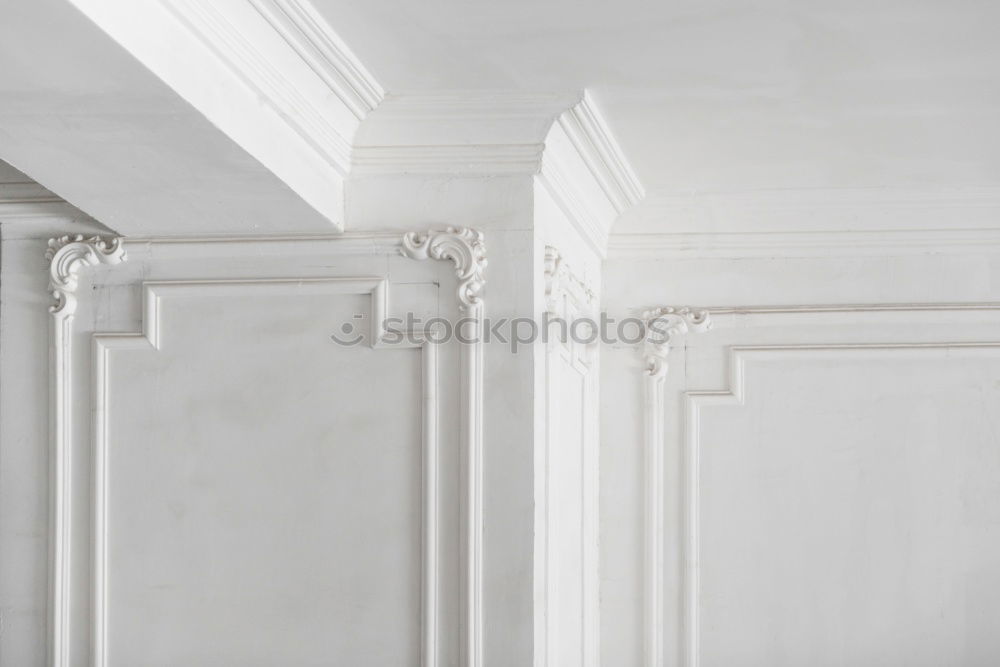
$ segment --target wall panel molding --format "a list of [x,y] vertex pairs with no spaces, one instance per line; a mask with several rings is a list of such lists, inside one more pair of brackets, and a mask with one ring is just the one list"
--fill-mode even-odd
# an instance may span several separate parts
[[662,441],[664,432],[662,420],[663,380],[668,370],[667,359],[672,348],[680,337],[691,331],[707,331],[712,325],[709,311],[687,307],[660,306],[642,311],[640,317],[648,330],[643,346],[644,376],[643,380],[644,412],[645,509],[643,518],[644,526],[645,556],[643,561],[645,585],[644,613],[645,627],[644,631],[646,663],[647,667],[659,667],[665,663],[665,642],[662,634],[664,599],[664,538],[662,533],[664,521],[664,491]]
[[481,292],[485,284],[486,250],[484,234],[469,228],[448,227],[444,230],[408,233],[403,237],[402,252],[404,256],[418,260],[444,260],[452,263],[459,281],[456,294],[462,311],[470,316],[475,331],[468,332],[475,343],[462,346],[462,425],[465,472],[464,506],[465,512],[465,559],[463,649],[462,662],[470,667],[480,667],[483,663],[483,499],[483,434],[482,430],[484,365],[482,336],[484,303]]
[[[644,514],[644,665],[651,667],[673,664],[669,656],[676,651],[684,667],[697,667],[700,663],[699,482],[701,410],[706,406],[743,404],[746,394],[746,361],[755,358],[869,353],[882,356],[898,351],[924,351],[949,355],[1000,351],[1000,340],[962,340],[960,336],[935,338],[950,324],[945,314],[979,313],[1000,316],[1000,303],[902,303],[718,307],[699,309],[662,306],[644,311],[648,323],[657,316],[667,315],[661,334],[642,347],[644,404],[642,409],[645,471]],[[682,563],[680,587],[680,646],[668,646],[666,619],[665,551],[669,533],[665,511],[667,487],[665,451],[668,430],[681,433],[681,460]],[[696,340],[703,359],[707,350],[720,353],[729,359],[727,387],[704,389],[697,386],[688,347]],[[939,313],[937,334],[903,326],[900,315],[913,315],[924,320]],[[896,339],[887,339],[883,328],[874,340],[863,340],[866,323],[884,327],[887,320],[899,332]],[[665,409],[673,400],[677,391],[683,406],[678,414],[682,424],[665,424]],[[774,343],[754,344],[738,342],[750,337],[758,321]],[[673,358],[682,364],[682,377],[673,377],[668,389],[667,360]],[[716,344],[701,335],[709,330],[727,334]],[[952,334],[968,329],[970,338],[978,330],[957,323],[949,327]],[[808,342],[796,342],[804,327],[813,330]]]
[[[161,349],[161,300],[198,296],[369,294],[372,346],[381,349],[391,281],[384,275],[355,275],[145,280],[133,271],[124,281],[139,279],[141,332],[95,332],[89,335],[92,347],[89,359],[80,347],[81,334],[73,328],[81,272],[93,267],[123,264],[128,250],[132,262],[171,261],[224,256],[245,267],[249,259],[262,269],[284,258],[324,253],[363,263],[399,255],[419,260],[445,260],[454,265],[458,284],[455,294],[458,307],[481,329],[486,260],[483,234],[461,227],[405,235],[360,235],[346,239],[334,237],[272,239],[236,237],[210,239],[134,240],[96,237],[60,237],[49,242],[50,288],[54,296],[52,352],[52,508],[50,582],[51,625],[49,635],[50,664],[67,667],[79,664],[80,631],[90,623],[90,662],[99,667],[108,664],[108,590],[107,539],[112,522],[108,514],[108,416],[113,406],[108,404],[110,353],[120,349]],[[461,665],[482,665],[482,350],[480,342],[461,349],[460,417],[455,424],[460,437],[464,489],[460,504],[464,545],[460,550],[462,614],[453,632],[462,638]],[[441,557],[440,491],[442,462],[438,444],[441,418],[454,412],[440,404],[438,346],[416,332],[416,343],[402,346],[421,349],[422,434],[421,663],[430,666],[442,664]],[[86,512],[75,504],[82,496],[72,481],[89,478],[93,481],[92,505]],[[75,471],[74,452],[85,452],[92,446],[92,475]],[[80,607],[74,592],[90,590],[90,620],[76,616]],[[74,392],[86,363],[91,363],[89,388],[78,395]],[[81,544],[83,530],[93,551],[88,559],[73,546]],[[84,561],[91,560],[89,582],[79,579]],[[79,408],[81,396],[89,393],[93,410]],[[79,523],[82,516],[92,516],[91,526]],[[94,415],[89,429],[85,428],[86,415]],[[94,305],[87,298],[88,318]]]
[[[111,406],[108,402],[110,352],[123,349],[160,350],[161,304],[164,298],[211,296],[231,297],[264,294],[296,296],[307,294],[361,294],[370,296],[373,327],[386,318],[387,280],[378,277],[337,278],[325,279],[226,280],[143,282],[143,332],[133,334],[97,334],[93,336],[94,362],[94,480],[93,651],[95,667],[105,667],[108,663],[108,614],[107,593],[108,589],[107,544],[109,527],[108,510],[108,457],[107,424]],[[437,535],[436,470],[431,474],[425,467],[424,510],[422,516],[426,554],[422,567],[425,607],[423,620],[425,655],[435,658],[424,664],[436,665],[438,614],[436,595],[428,593],[437,590]],[[425,430],[423,446],[425,465],[437,465],[436,417],[438,408],[435,398],[436,355],[432,345],[424,345],[424,388],[430,392],[424,396],[424,416]]]
[[643,311],[640,316],[648,332],[644,342],[644,360],[647,374],[653,378],[662,377],[668,369],[666,360],[671,349],[671,343],[678,337],[689,332],[707,331],[713,324],[708,310],[683,307],[662,306]]
[[126,254],[119,237],[106,238],[99,236],[86,237],[82,235],[67,236],[50,239],[44,258],[50,262],[50,276],[49,289],[56,302],[49,310],[58,318],[64,318],[73,315],[76,306],[75,293],[78,286],[78,274],[83,268],[100,264],[111,265],[117,264],[125,260]]
[[74,400],[71,378],[72,364],[71,344],[79,273],[85,268],[103,264],[110,265],[121,263],[127,257],[120,238],[76,235],[53,238],[48,243],[45,258],[49,263],[49,290],[56,302],[48,308],[52,315],[52,346],[51,425],[52,429],[50,535],[50,609],[49,613],[50,635],[49,657],[51,664],[60,667],[69,666],[68,636],[70,620],[71,539],[72,467],[73,445],[70,421]]
[[403,256],[418,260],[434,259],[451,261],[454,265],[459,282],[457,292],[458,299],[463,309],[467,312],[481,313],[483,302],[480,294],[485,284],[485,272],[487,265],[485,240],[482,233],[471,229],[450,227],[443,231],[413,232],[406,234],[403,238]]

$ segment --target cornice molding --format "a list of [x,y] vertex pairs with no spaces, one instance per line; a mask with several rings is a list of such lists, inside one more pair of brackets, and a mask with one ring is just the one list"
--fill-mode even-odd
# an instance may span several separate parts
[[49,275],[49,290],[56,301],[49,309],[58,320],[73,315],[76,308],[75,292],[78,286],[78,274],[83,268],[101,265],[116,265],[126,260],[126,253],[120,237],[112,237],[106,238],[98,236],[86,237],[82,235],[66,236],[49,239],[45,257],[50,262]]
[[463,311],[468,312],[477,311],[482,305],[481,292],[485,284],[485,270],[487,266],[486,248],[483,234],[476,230],[459,227],[449,227],[444,230],[432,230],[425,232],[411,232],[404,235],[401,250],[403,256],[419,260],[433,259],[440,260],[449,260],[454,264],[456,274],[459,280],[457,295]]
[[[366,71],[315,12],[296,0],[245,0],[241,3],[222,5],[205,0],[171,0],[166,6],[210,49],[279,113],[283,120],[311,146],[344,175],[350,170],[351,141],[367,105],[362,94],[374,100],[375,91],[382,91],[374,79],[358,76]],[[323,82],[322,90],[309,85],[300,72],[286,71],[279,63],[288,61],[281,53],[273,52],[272,42],[259,39],[261,25],[254,25],[254,16],[297,54],[302,65]],[[328,104],[334,98],[344,106],[340,115]],[[331,45],[336,48],[336,57],[332,57]],[[352,87],[358,84],[364,93]]]
[[378,82],[310,4],[301,0],[248,0],[289,45],[329,87],[334,94],[352,111],[360,122],[380,104],[386,93]]
[[786,257],[791,256],[831,256],[841,254],[861,255],[882,254],[893,255],[982,253],[1000,251],[1000,229],[910,229],[890,230],[803,232],[644,233],[612,235],[609,240],[608,257],[612,259],[646,258],[650,259]]
[[81,212],[70,204],[59,198],[46,199],[14,200],[0,198],[0,223],[20,221],[43,218],[74,220],[81,217],[85,217]]
[[[411,120],[416,118],[478,122],[484,120],[502,121],[507,120],[539,120],[545,124],[535,131],[540,138],[556,116],[580,101],[580,92],[566,91],[458,90],[432,92],[412,91],[397,91],[386,94],[383,105],[379,109],[379,117]],[[484,127],[478,131],[497,132],[496,128]]]
[[583,97],[579,103],[561,114],[556,123],[568,136],[581,159],[598,182],[619,215],[645,198],[645,190],[625,156],[621,148],[588,92],[584,91]]
[[431,174],[470,176],[524,174],[535,176],[588,244],[603,257],[611,228],[618,216],[644,198],[643,188],[589,93],[534,93],[491,91],[453,91],[440,93],[389,95],[359,129],[352,159],[352,173],[362,175]]
[[[217,192],[238,192],[251,182],[260,189],[262,207],[243,206],[244,214],[221,215],[214,218],[217,231],[297,227],[319,231],[331,224],[334,230],[344,229],[344,192],[354,137],[364,117],[381,100],[382,88],[306,0],[131,0],[122,3],[103,0],[69,0],[69,4],[116,43],[123,68],[134,60],[159,81],[149,80],[150,90],[163,90],[163,100],[152,107],[126,96],[100,113],[111,113],[122,104],[137,113],[128,123],[150,140],[170,143],[174,134],[187,136],[182,129],[159,127],[156,110],[165,103],[194,124],[191,147],[172,147],[161,173],[168,182],[179,183],[198,165],[217,171],[218,188],[203,184],[192,189],[193,202],[210,213],[218,209]],[[99,217],[107,217],[88,203],[86,194],[93,192],[103,208],[134,208],[141,205],[128,198],[106,204],[93,177],[75,193],[64,193]],[[162,214],[142,223],[126,223],[123,232],[166,233],[172,216]],[[277,219],[269,207],[282,208],[286,199],[293,209],[304,203],[313,211],[302,209],[294,224]],[[79,131],[99,133],[101,128],[86,126]],[[112,147],[104,151],[113,156],[123,152]],[[66,132],[71,141],[79,132]]]
[[553,199],[576,230],[592,249],[602,257],[606,257],[610,226],[617,217],[605,202],[593,199],[594,190],[581,187],[571,168],[564,165],[552,157],[550,152],[546,157],[546,162],[536,180]]
[[823,209],[850,215],[874,209],[880,216],[895,211],[910,213],[926,210],[955,210],[984,209],[992,211],[1000,206],[1000,186],[977,185],[973,186],[897,187],[802,187],[766,189],[704,191],[662,191],[651,194],[644,207],[648,214],[660,217],[673,216],[685,211],[716,216],[743,211],[798,215]]
[[352,161],[352,173],[360,175],[413,174],[489,175],[526,174],[537,173],[543,150],[543,144],[496,144],[492,145],[409,145],[387,146],[359,146],[354,149]]
[[677,336],[692,332],[701,332],[709,330],[712,326],[710,311],[705,309],[696,309],[689,307],[679,307],[661,306],[643,311],[640,316],[644,324],[645,332],[643,351],[646,375],[656,378],[664,377],[668,369],[667,358]]
[[380,106],[360,127],[355,138],[353,169],[354,173],[391,175],[408,173],[461,175],[510,174],[534,175],[540,170],[546,134],[557,116],[579,98],[579,94],[457,90],[433,93],[405,93],[388,95]]
[[581,100],[558,117],[546,137],[544,154],[538,179],[560,207],[577,230],[602,257],[606,254],[611,228],[621,214],[642,200],[646,193],[590,96],[585,92]]
[[7,183],[0,182],[0,205],[7,204],[36,203],[51,203],[64,201],[62,199],[41,185],[35,182]]
[[551,246],[546,246],[544,260],[544,273],[546,308],[552,314],[557,315],[561,314],[563,298],[570,298],[578,310],[591,311],[597,305],[597,297],[584,280],[579,277],[565,260],[557,249]]
[[75,219],[83,216],[82,212],[61,198],[39,184],[34,182],[25,182],[21,183],[0,183],[0,222],[9,222],[42,218],[62,218]]

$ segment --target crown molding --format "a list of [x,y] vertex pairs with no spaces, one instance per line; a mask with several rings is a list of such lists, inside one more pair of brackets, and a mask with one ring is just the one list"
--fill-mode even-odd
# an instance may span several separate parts
[[641,200],[646,193],[590,96],[586,92],[577,104],[560,114],[553,124],[546,138],[545,149],[538,179],[581,235],[600,256],[605,256],[611,229],[618,217]]
[[39,184],[34,182],[24,182],[20,183],[0,183],[0,223],[42,218],[77,218],[83,215],[80,211],[67,202]]
[[612,259],[627,259],[742,258],[889,254],[898,255],[993,253],[1000,250],[1000,229],[985,228],[981,229],[919,229],[806,232],[755,232],[615,234],[610,237],[608,255]]
[[964,186],[888,187],[804,187],[734,191],[652,192],[644,207],[650,215],[661,217],[684,212],[718,214],[742,210],[765,213],[784,212],[799,214],[818,209],[829,209],[855,214],[858,210],[877,209],[880,214],[890,211],[914,212],[930,208],[935,210],[982,209],[992,210],[1000,207],[1000,187],[988,185]]
[[[474,122],[484,120],[539,119],[546,123],[538,132],[540,138],[556,116],[580,100],[582,95],[577,91],[549,91],[465,90],[457,89],[431,92],[419,91],[397,91],[387,94],[379,111],[380,118],[401,118],[405,119],[424,118],[439,120],[469,120]],[[494,131],[490,128],[483,128],[479,131]]]
[[289,45],[327,85],[330,89],[354,114],[358,121],[362,120],[378,106],[385,96],[385,92],[378,82],[310,4],[301,0],[248,0]]
[[59,198],[22,200],[16,200],[0,197],[0,223],[17,222],[31,220],[60,218],[74,220],[85,216],[80,211],[70,204]]
[[356,134],[352,168],[354,173],[391,175],[408,173],[457,175],[512,174],[536,175],[540,169],[546,136],[555,118],[579,99],[579,94],[457,90],[431,93],[391,93],[361,126]]
[[352,173],[358,175],[424,174],[482,175],[534,174],[538,171],[544,144],[447,145],[358,146],[353,150]]
[[100,0],[70,0],[71,4],[237,146],[252,157],[336,228],[343,228],[344,182],[350,169],[353,139],[363,119],[380,103],[384,93],[379,83],[306,0],[132,0],[123,3]]
[[[675,192],[657,189],[649,193],[641,208],[629,212],[620,222],[616,232],[616,239],[623,239],[626,232],[633,243],[650,243],[667,248],[736,249],[771,246],[779,250],[790,247],[810,247],[816,243],[858,242],[865,246],[877,245],[880,237],[891,236],[906,245],[922,244],[921,236],[935,236],[946,240],[950,233],[970,234],[977,230],[995,230],[1000,212],[1000,187],[987,185],[954,186],[946,185],[930,187],[800,187],[780,189]],[[627,241],[612,240],[612,244],[627,247]]]
[[63,201],[59,197],[38,183],[28,181],[16,183],[4,183],[0,182],[0,203],[42,203]]
[[431,93],[390,94],[358,130],[352,160],[352,174],[365,175],[429,174],[482,176],[520,174],[535,176],[588,244],[603,257],[606,249],[609,232],[617,217],[644,198],[644,190],[590,95],[585,92],[448,91]]
[[619,215],[640,202],[645,196],[645,189],[632,169],[621,148],[588,92],[584,91],[581,101],[558,117],[557,124],[570,140],[580,158],[597,181]]
[[[171,0],[166,6],[199,39],[261,96],[265,103],[275,109],[286,123],[326,160],[346,176],[350,168],[352,139],[360,122],[381,101],[382,88],[317,13],[303,0],[242,0],[236,3],[219,4],[206,0]],[[296,55],[289,59],[288,48]]]

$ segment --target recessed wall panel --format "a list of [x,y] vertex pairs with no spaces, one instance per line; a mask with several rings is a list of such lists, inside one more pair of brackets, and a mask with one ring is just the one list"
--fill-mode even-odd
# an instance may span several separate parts
[[251,289],[244,294],[164,296],[160,298],[160,348],[108,350],[106,438],[106,563],[107,653],[109,665],[290,664],[419,665],[421,623],[421,350],[338,346],[329,338],[337,326],[370,309],[368,295],[255,294]]

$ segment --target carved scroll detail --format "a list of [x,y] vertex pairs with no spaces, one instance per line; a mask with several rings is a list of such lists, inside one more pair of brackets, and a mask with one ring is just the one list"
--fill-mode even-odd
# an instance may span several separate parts
[[126,260],[126,254],[120,237],[105,238],[99,236],[67,235],[49,240],[45,256],[50,263],[50,276],[49,289],[56,302],[48,309],[58,318],[69,316],[75,312],[76,305],[75,292],[78,286],[78,274],[82,268],[100,265],[116,265]]
[[642,311],[641,318],[645,324],[646,334],[643,349],[645,365],[645,373],[654,377],[661,377],[667,373],[667,360],[672,342],[676,336],[693,331],[708,331],[712,325],[709,311],[687,307],[668,307],[664,306]]
[[407,257],[420,260],[429,258],[450,260],[454,263],[459,283],[457,293],[461,306],[466,311],[471,311],[483,304],[481,292],[485,284],[485,270],[487,266],[485,241],[481,232],[467,228],[449,227],[442,231],[412,232],[404,235],[403,240],[402,254]]

